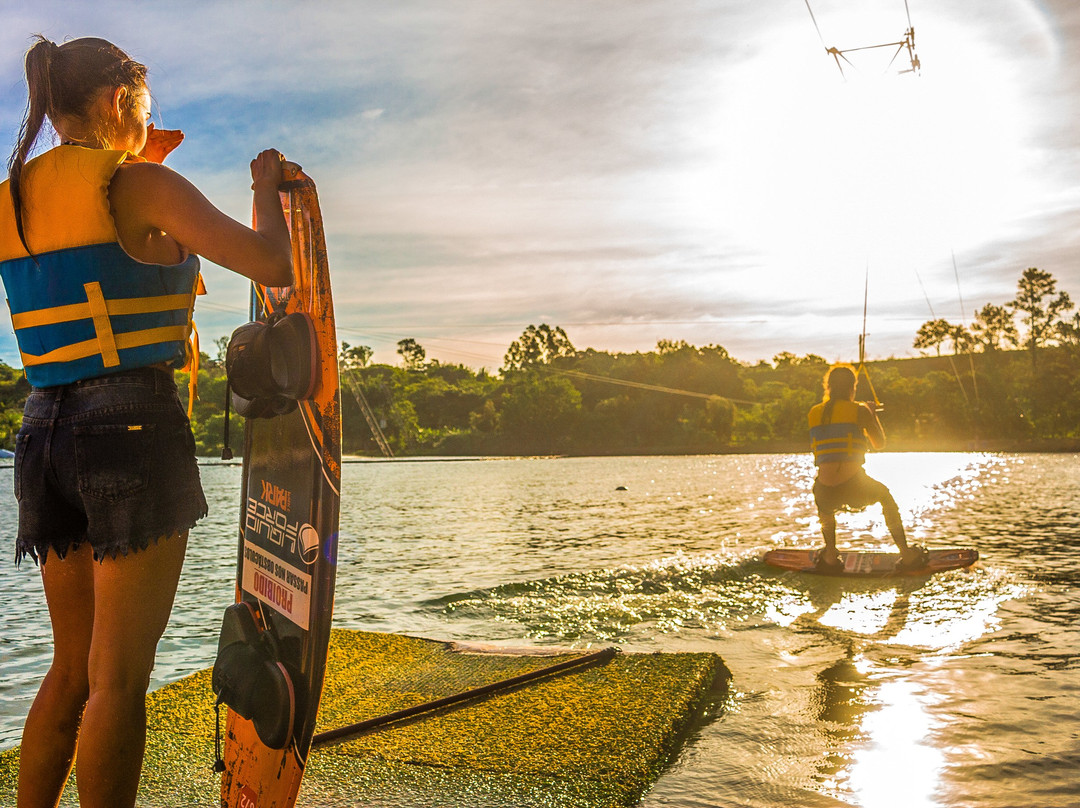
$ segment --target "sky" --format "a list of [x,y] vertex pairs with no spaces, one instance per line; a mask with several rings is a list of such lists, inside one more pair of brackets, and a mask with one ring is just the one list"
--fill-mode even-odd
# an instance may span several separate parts
[[[866,358],[914,356],[914,332],[932,316],[969,324],[977,307],[1011,301],[1024,268],[1038,266],[1080,301],[1080,140],[1080,6],[1072,0],[572,0],[364,0],[313,2],[0,0],[0,128],[9,154],[26,103],[22,56],[36,32],[57,41],[89,35],[106,37],[148,66],[157,126],[184,130],[186,141],[166,162],[241,222],[250,220],[249,159],[266,146],[278,148],[316,180],[326,228],[339,340],[373,347],[376,362],[399,363],[397,341],[413,337],[437,361],[498,369],[511,342],[532,323],[563,327],[575,347],[620,352],[651,351],[661,338],[722,347],[749,364],[786,352],[856,360],[866,300]],[[203,264],[209,293],[195,308],[204,350],[246,320],[247,281],[221,268]],[[892,47],[851,51],[842,72],[825,48],[852,49],[901,41],[911,19],[921,71],[898,73],[911,62]],[[19,365],[9,320],[0,317],[0,360]]]

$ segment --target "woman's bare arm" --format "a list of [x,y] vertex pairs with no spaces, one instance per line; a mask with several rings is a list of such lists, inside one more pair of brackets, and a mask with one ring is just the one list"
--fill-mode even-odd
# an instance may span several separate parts
[[275,151],[261,153],[252,163],[254,199],[258,229],[253,230],[221,212],[192,184],[180,175],[161,165],[147,162],[126,165],[118,168],[110,186],[110,197],[120,242],[130,250],[164,234],[189,251],[265,285],[286,286],[293,284],[291,245],[277,190],[281,180],[280,158]]

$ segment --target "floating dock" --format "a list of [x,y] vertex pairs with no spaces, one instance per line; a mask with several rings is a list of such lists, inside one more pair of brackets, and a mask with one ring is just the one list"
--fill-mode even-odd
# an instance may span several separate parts
[[[687,732],[724,699],[730,674],[718,655],[706,653],[618,653],[437,709],[334,738],[333,730],[523,676],[581,657],[583,652],[483,647],[386,634],[333,630],[316,738],[297,806],[371,806],[398,808],[469,805],[473,808],[604,808],[635,805],[677,752]],[[140,808],[208,807],[218,805],[220,776],[214,773],[214,709],[208,668],[149,694],[147,749],[138,802]],[[18,762],[18,748],[0,754],[0,804],[14,804]],[[78,805],[74,781],[69,783],[60,805]]]

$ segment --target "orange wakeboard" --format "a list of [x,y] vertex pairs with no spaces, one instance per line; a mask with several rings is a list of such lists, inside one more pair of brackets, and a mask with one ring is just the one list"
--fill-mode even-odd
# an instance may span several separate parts
[[882,578],[903,576],[908,577],[919,576],[968,567],[974,564],[979,558],[978,551],[973,548],[932,549],[928,551],[925,566],[904,569],[897,566],[900,556],[898,552],[852,551],[839,553],[842,568],[830,569],[819,568],[816,563],[818,550],[805,548],[778,548],[767,552],[763,558],[765,564],[775,568],[811,574],[842,577]]
[[[246,604],[243,614],[273,656],[272,682],[278,690],[276,715],[270,716],[278,737],[262,728],[230,707],[225,722],[221,808],[291,808],[295,805],[311,745],[322,688],[331,626],[336,568],[341,469],[341,416],[334,312],[322,219],[315,184],[296,164],[285,163],[285,180],[279,192],[292,240],[295,281],[293,287],[273,288],[252,284],[251,320],[263,322],[298,312],[308,315],[313,326],[312,351],[316,369],[313,388],[291,411],[270,417],[248,418],[245,430],[236,590],[238,604]],[[250,696],[256,701],[264,696],[257,692]]]

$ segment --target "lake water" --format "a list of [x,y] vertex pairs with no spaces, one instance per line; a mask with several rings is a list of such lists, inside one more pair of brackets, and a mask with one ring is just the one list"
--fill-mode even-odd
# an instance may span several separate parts
[[[983,557],[977,568],[898,582],[848,582],[769,571],[758,559],[771,546],[819,544],[810,488],[813,469],[808,457],[784,455],[362,462],[344,465],[336,626],[447,639],[595,647],[614,643],[628,651],[709,651],[721,655],[733,674],[730,696],[696,729],[642,806],[802,806],[1031,808],[1080,805],[1080,471],[1073,455],[882,454],[869,457],[868,471],[891,487],[914,539],[931,546],[974,545]],[[239,467],[209,464],[201,470],[212,514],[194,531],[173,617],[159,650],[155,687],[212,664],[221,610],[232,598]],[[16,571],[9,559],[0,566],[0,666],[0,749],[18,744],[22,720],[51,653],[45,606],[33,564]],[[859,515],[841,515],[840,542],[864,549],[890,547],[878,507]],[[0,538],[11,554],[15,513],[9,468],[0,468]]]

